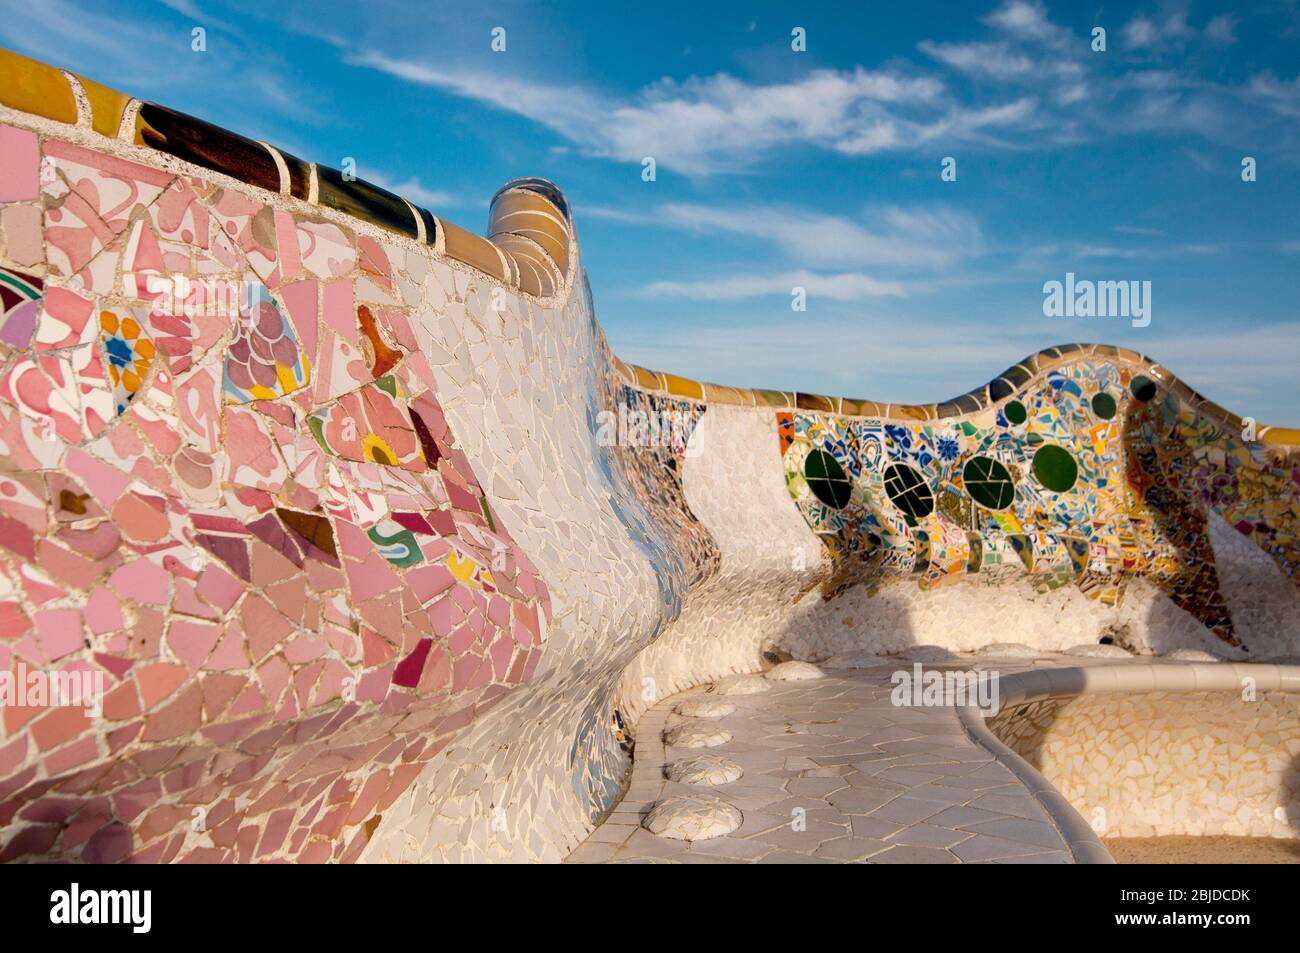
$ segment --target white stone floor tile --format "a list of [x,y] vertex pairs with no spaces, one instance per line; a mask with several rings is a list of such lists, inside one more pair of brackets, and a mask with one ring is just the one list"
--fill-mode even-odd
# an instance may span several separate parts
[[[965,735],[953,709],[896,708],[890,701],[889,667],[864,671],[830,672],[820,681],[774,683],[771,692],[727,697],[737,710],[721,719],[688,719],[672,712],[681,699],[706,694],[697,688],[663,700],[644,714],[635,732],[639,742],[626,795],[605,820],[569,857],[568,862],[803,863],[1069,863],[1073,860],[1056,826],[1015,775]],[[730,834],[692,843],[654,836],[640,826],[641,819],[660,798],[687,795],[714,795],[741,811],[741,826]],[[667,782],[662,774],[667,763],[704,754],[724,757],[740,765],[745,775],[732,783],[709,787]],[[730,732],[733,740],[709,749],[680,749],[657,743],[662,730],[693,721]]]

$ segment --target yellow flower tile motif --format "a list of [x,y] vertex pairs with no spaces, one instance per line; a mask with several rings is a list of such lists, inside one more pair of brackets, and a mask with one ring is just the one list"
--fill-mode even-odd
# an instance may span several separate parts
[[156,354],[152,341],[145,335],[138,321],[130,315],[120,316],[111,311],[105,310],[100,313],[101,339],[105,353],[108,370],[114,389],[114,402],[117,415],[123,414],[129,403],[142,388]]

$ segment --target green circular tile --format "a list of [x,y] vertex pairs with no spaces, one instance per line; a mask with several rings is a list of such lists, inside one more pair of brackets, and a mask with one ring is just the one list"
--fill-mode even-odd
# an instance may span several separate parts
[[1004,413],[1007,419],[1011,424],[1016,425],[1024,423],[1027,418],[1027,410],[1021,402],[1017,401],[1012,401],[1004,406]]
[[1057,445],[1045,444],[1036,451],[1032,463],[1032,471],[1038,482],[1048,489],[1057,492],[1067,492],[1073,488],[1078,478],[1078,465],[1068,451]]
[[1130,391],[1136,399],[1142,402],[1147,402],[1154,398],[1157,392],[1157,386],[1154,381],[1143,375],[1138,375],[1133,378],[1130,384]]
[[1094,414],[1101,419],[1109,419],[1113,418],[1117,410],[1115,399],[1108,394],[1103,392],[1098,392],[1092,399],[1091,403]]
[[1014,499],[1015,489],[1010,473],[1001,463],[989,457],[977,455],[967,462],[963,470],[963,482],[968,493],[977,504],[991,510],[1001,510],[1009,506]]
[[885,490],[891,501],[905,514],[915,519],[919,519],[929,515],[934,509],[934,496],[921,473],[910,465],[894,463],[885,470]]
[[843,468],[831,453],[815,448],[809,454],[804,463],[804,476],[811,492],[824,504],[835,509],[842,509],[849,502],[852,486]]

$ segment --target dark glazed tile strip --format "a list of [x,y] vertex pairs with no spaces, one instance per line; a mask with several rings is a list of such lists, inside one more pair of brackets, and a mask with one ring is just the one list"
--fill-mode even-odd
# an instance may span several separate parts
[[[205,168],[226,174],[243,182],[277,193],[281,192],[281,177],[279,168],[272,153],[262,144],[230,132],[196,118],[146,101],[140,107],[140,118],[143,124],[140,133],[143,142],[150,147]],[[307,198],[306,165],[295,157],[281,153],[289,169],[291,193],[298,198]]]
[[411,207],[405,200],[393,193],[360,179],[346,180],[340,171],[317,165],[318,193],[318,204],[371,222],[387,229],[412,238],[418,238],[419,228]]

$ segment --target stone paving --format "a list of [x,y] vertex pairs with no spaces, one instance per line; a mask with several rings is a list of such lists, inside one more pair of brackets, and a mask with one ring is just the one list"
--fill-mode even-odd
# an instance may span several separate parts
[[[1073,859],[1058,827],[1012,773],[966,735],[953,708],[896,707],[890,701],[890,676],[898,665],[846,672],[827,672],[824,678],[805,681],[763,681],[770,689],[756,694],[726,694],[736,711],[716,719],[684,718],[673,710],[686,699],[720,698],[706,686],[673,696],[647,711],[638,725],[634,770],[624,798],[600,827],[568,857],[569,862],[1071,863]],[[687,842],[653,834],[642,826],[643,817],[658,803],[673,796],[715,796],[740,811],[743,819],[733,833]],[[665,778],[667,766],[696,758],[727,759],[745,771],[738,780],[715,786],[676,783]],[[664,733],[686,723],[730,732],[730,740],[709,747],[687,748],[664,745]]]

